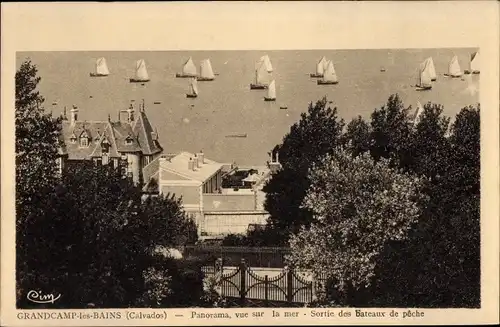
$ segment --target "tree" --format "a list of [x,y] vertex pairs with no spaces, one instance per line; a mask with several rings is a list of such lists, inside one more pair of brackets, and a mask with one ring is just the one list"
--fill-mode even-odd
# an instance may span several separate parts
[[347,126],[347,130],[343,136],[345,145],[346,143],[348,148],[352,154],[356,156],[360,154],[370,150],[372,143],[371,127],[360,115],[350,122]]
[[398,94],[394,94],[389,97],[386,105],[379,109],[375,109],[371,116],[371,144],[370,151],[372,156],[376,161],[380,158],[387,158],[391,159],[391,165],[394,167],[398,166],[404,168],[411,163],[409,157],[411,157],[411,153],[409,146],[411,139],[412,126],[409,114],[411,107],[405,108],[403,103]]
[[[371,284],[379,256],[387,242],[393,240],[402,240],[407,237],[408,231],[417,220],[420,214],[420,203],[426,199],[419,194],[423,182],[420,178],[401,173],[389,167],[389,160],[382,158],[376,163],[367,152],[354,157],[347,150],[339,148],[333,154],[328,154],[311,168],[309,175],[311,183],[302,205],[312,212],[314,220],[308,229],[304,227],[290,239],[292,251],[290,258],[291,264],[303,269],[310,269],[316,274],[328,277],[342,294],[348,293],[350,289],[359,289]],[[349,301],[340,297],[339,301]]]
[[[201,280],[189,292],[190,297],[182,296],[184,291],[180,285],[187,280],[202,278],[196,266],[187,270],[171,259],[153,255],[157,246],[179,246],[197,240],[195,224],[184,215],[181,201],[171,196],[142,200],[141,190],[122,174],[122,167],[114,168],[108,165],[96,165],[90,161],[69,165],[63,175],[58,174],[56,160],[58,155],[60,120],[43,113],[43,97],[35,90],[40,80],[35,66],[26,60],[16,74],[16,241],[17,307],[32,308],[34,304],[25,298],[29,290],[41,290],[45,293],[61,294],[61,298],[53,304],[46,304],[45,307],[54,308],[116,307],[155,306],[159,297],[169,298],[170,303],[177,301],[193,301],[196,286],[202,292]],[[165,280],[158,281],[158,271],[165,276]],[[45,306],[36,304],[37,309]]]
[[290,234],[298,231],[301,226],[308,225],[311,219],[311,213],[306,209],[300,207],[309,185],[307,173],[310,166],[325,154],[331,153],[335,146],[341,143],[341,137],[344,121],[338,118],[336,108],[332,109],[327,104],[327,99],[323,98],[314,105],[310,104],[307,113],[302,113],[300,121],[292,126],[289,133],[285,135],[282,143],[273,148],[273,153],[278,153],[282,169],[273,175],[263,189],[266,194],[265,208],[270,215],[266,229],[266,235],[270,235],[267,239],[268,245],[286,245]]
[[[173,197],[160,197],[142,201],[140,188],[133,185],[132,181],[121,174],[121,167],[116,168],[106,165],[97,165],[89,161],[69,167],[60,184],[50,196],[49,205],[30,230],[31,244],[31,254],[28,258],[27,266],[38,274],[31,281],[30,287],[41,287],[63,295],[57,306],[68,308],[81,308],[90,303],[97,307],[126,307],[152,304],[143,298],[153,283],[159,282],[155,277],[159,269],[163,273],[173,273],[175,264],[167,258],[158,259],[155,253],[157,246],[176,247],[188,243],[188,236],[194,225],[184,214],[181,202]],[[168,274],[169,286],[179,283],[174,276]],[[173,290],[169,289],[163,294],[168,297]]]
[[31,243],[29,232],[36,220],[47,209],[47,196],[57,182],[56,160],[58,155],[58,141],[60,130],[59,120],[54,118],[49,114],[45,114],[42,106],[45,99],[36,91],[41,78],[37,76],[37,68],[28,60],[23,62],[15,75],[15,109],[16,163],[16,271],[18,287],[22,288],[29,276],[36,273],[27,268],[26,263],[28,259],[32,255],[31,250],[27,244]]
[[[457,116],[451,130],[451,136],[443,142],[446,122],[436,115],[439,110],[438,106],[430,105],[425,107],[424,117],[418,127],[415,143],[419,142],[423,150],[415,155],[415,170],[419,171],[431,178],[425,190],[431,200],[423,210],[419,221],[405,242],[393,242],[387,245],[377,270],[377,283],[371,291],[372,299],[366,304],[375,306],[428,307],[479,307],[480,303],[480,148],[480,129],[479,108],[467,107],[462,109]],[[425,148],[426,144],[430,144],[430,148]]]
[[447,168],[446,164],[450,144],[447,138],[447,133],[450,119],[442,115],[444,107],[430,102],[424,105],[424,110],[418,123],[413,130],[410,145],[410,158],[408,169],[418,174],[422,174],[432,179],[445,173]]

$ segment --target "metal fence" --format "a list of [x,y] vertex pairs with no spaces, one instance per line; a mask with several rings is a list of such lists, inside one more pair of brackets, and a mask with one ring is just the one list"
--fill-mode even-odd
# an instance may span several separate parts
[[300,272],[293,269],[280,269],[271,275],[267,272],[263,271],[257,271],[248,265],[245,260],[241,260],[239,264],[233,267],[227,267],[214,265],[203,269],[207,276],[215,277],[218,282],[221,296],[239,306],[245,307],[250,306],[301,306],[314,300],[319,286],[324,283],[324,279],[319,277],[313,279],[311,272]]
[[213,259],[213,260],[221,258],[224,266],[238,266],[243,258],[248,266],[255,267],[282,268],[286,266],[285,257],[286,255],[290,254],[290,248],[284,247],[248,247],[205,245],[196,245],[192,246],[185,246],[183,255],[186,257],[193,256],[203,258]]

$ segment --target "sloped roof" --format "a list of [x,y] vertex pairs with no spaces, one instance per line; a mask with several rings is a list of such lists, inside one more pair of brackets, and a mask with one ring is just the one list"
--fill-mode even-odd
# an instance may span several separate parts
[[[169,160],[160,162],[160,170],[165,170],[181,176],[185,178],[203,183],[212,176],[219,170],[222,168],[224,164],[220,163],[204,158],[204,164],[194,170],[189,170],[188,165],[190,158],[195,158],[195,154],[187,152],[181,152]],[[160,179],[161,177],[161,171],[160,173]]]
[[[61,143],[58,150],[60,155],[68,155],[68,159],[73,160],[78,160],[89,159],[92,157],[100,157],[103,153],[103,141],[106,140],[109,145],[108,154],[112,157],[120,157],[121,153],[140,152],[146,155],[153,155],[164,151],[158,141],[158,135],[153,129],[148,119],[143,106],[132,123],[120,121],[113,122],[109,119],[106,121],[77,121],[73,124],[65,118],[62,122],[62,128],[60,137]],[[80,137],[89,137],[89,147],[84,147],[80,146]],[[71,142],[71,138],[76,138],[76,142]]]
[[137,138],[142,150],[145,155],[150,155],[158,153],[163,150],[160,145],[158,141],[158,135],[153,129],[147,117],[145,112],[141,110],[137,118],[134,122],[133,127],[133,131]]
[[[74,125],[71,125],[69,121],[63,121],[62,126],[61,137],[64,142],[67,154],[68,154],[68,159],[79,160],[87,159],[91,157],[97,145],[95,141],[98,135],[105,133],[106,127],[106,122],[86,121],[76,121]],[[85,130],[89,138],[89,147],[81,147],[78,138]],[[71,138],[75,136],[77,138],[76,142],[71,142]],[[112,156],[111,152],[109,156]]]

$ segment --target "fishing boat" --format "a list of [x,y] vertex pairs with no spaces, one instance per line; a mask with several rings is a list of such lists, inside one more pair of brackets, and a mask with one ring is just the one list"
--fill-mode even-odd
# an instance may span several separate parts
[[266,70],[268,73],[272,73],[273,72],[273,68],[272,64],[268,55],[263,55],[256,64],[256,67],[260,65],[260,63],[264,63],[266,68]]
[[471,55],[470,64],[470,70],[465,70],[464,73],[467,74],[480,74],[479,61],[479,52],[476,52]]
[[189,57],[189,58],[184,64],[181,73],[177,73],[176,76],[178,78],[190,78],[197,77],[197,70],[191,57]]
[[328,62],[324,56],[318,61],[318,62],[316,65],[316,71],[315,73],[311,73],[310,76],[312,78],[319,78],[323,77],[324,70],[326,69],[327,65]]
[[256,68],[255,73],[255,80],[254,82],[250,84],[250,89],[265,89],[269,88],[267,82],[269,74],[266,69],[265,63],[261,62],[259,66]]
[[196,78],[199,81],[213,81],[215,78],[214,72],[213,72],[210,60],[209,59],[205,59],[201,62],[200,67],[200,76]]
[[155,101],[154,104],[157,105],[157,104],[161,104],[161,101]]
[[280,105],[280,109],[281,109],[285,110],[289,108],[285,105],[282,105],[281,107]]
[[105,77],[109,75],[110,74],[109,70],[107,66],[107,63],[105,58],[101,57],[96,60],[95,67],[95,71],[90,73],[90,77]]
[[420,66],[418,72],[416,87],[418,91],[421,91],[428,90],[432,89],[432,85],[431,81],[430,72],[429,62],[427,60],[420,64]]
[[385,67],[381,67],[380,70],[381,72],[385,72],[386,71]]
[[425,64],[428,66],[430,78],[431,78],[431,81],[436,81],[437,77],[435,68],[434,63],[432,57],[428,57],[426,60],[427,63]]
[[227,138],[246,138],[247,136],[247,134],[245,133],[243,134],[234,134],[226,135]]
[[417,107],[415,113],[415,114],[412,120],[413,126],[416,126],[420,121],[421,116],[424,110],[424,109],[420,102],[418,100],[417,103]]
[[458,57],[455,55],[451,60],[449,64],[449,66],[448,73],[444,75],[447,76],[454,78],[458,78],[462,76],[463,75],[463,71],[462,73],[458,60]]
[[275,101],[276,99],[276,93],[275,80],[272,80],[268,87],[268,94],[264,98],[265,101]]
[[150,81],[145,62],[142,58],[136,62],[136,67],[135,76],[134,78],[130,78],[130,82],[133,83],[142,83]]
[[196,78],[192,78],[190,81],[189,85],[189,89],[190,91],[186,95],[187,98],[196,98],[198,95],[197,79]]
[[318,86],[319,85],[329,85],[338,84],[338,80],[333,63],[332,61],[329,61],[326,70],[324,71],[323,78],[317,81]]

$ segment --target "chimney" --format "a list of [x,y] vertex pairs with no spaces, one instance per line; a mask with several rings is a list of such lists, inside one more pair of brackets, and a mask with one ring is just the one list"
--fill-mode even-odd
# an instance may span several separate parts
[[194,165],[193,170],[195,170],[195,169],[200,167],[199,161],[196,153],[194,156]]
[[127,121],[128,123],[132,123],[134,120],[134,111],[135,111],[133,106],[131,103],[129,107],[127,110]]
[[188,170],[194,170],[194,162],[192,158],[190,158],[188,164]]
[[71,125],[74,125],[76,123],[78,115],[78,108],[74,105],[73,105],[71,110],[70,111],[70,119]]
[[198,156],[200,164],[205,164],[204,158],[204,154],[202,150],[200,150],[200,153],[199,151]]

